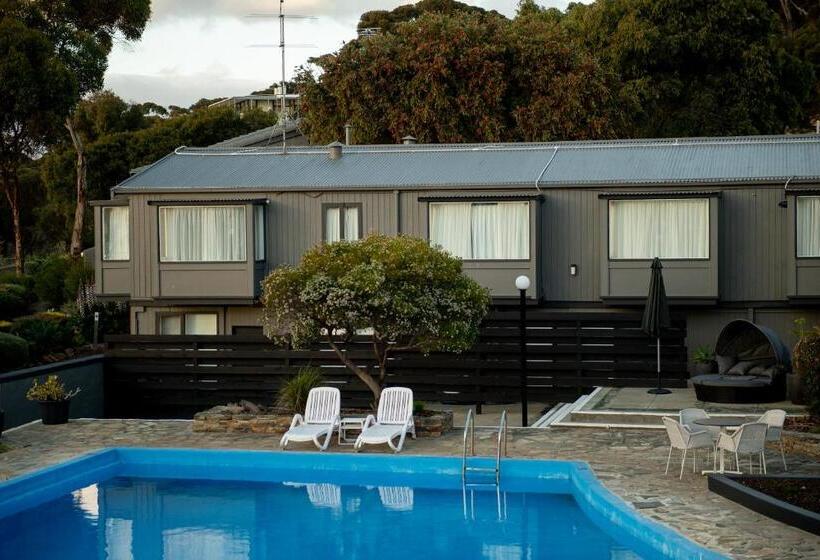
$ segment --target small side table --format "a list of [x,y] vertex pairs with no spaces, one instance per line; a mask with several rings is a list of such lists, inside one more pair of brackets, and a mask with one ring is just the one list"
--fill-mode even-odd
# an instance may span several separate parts
[[351,431],[356,432],[356,435],[361,432],[366,418],[364,417],[346,417],[341,419],[338,432],[338,445],[352,445],[356,442],[356,437],[350,437],[348,433]]

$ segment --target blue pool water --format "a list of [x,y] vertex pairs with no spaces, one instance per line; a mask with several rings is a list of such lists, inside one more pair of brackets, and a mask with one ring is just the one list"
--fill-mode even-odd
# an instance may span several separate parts
[[584,465],[578,463],[511,460],[504,465],[502,487],[461,487],[460,460],[444,458],[392,457],[157,450],[111,450],[0,485],[0,558],[131,560],[262,560],[278,558],[365,559],[582,559],[608,560],[717,559],[717,555],[696,546],[676,534],[640,518],[600,486]]

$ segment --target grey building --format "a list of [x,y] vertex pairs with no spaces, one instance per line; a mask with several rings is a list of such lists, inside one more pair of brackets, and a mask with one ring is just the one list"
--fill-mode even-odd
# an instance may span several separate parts
[[297,261],[308,248],[329,240],[354,239],[371,232],[420,236],[462,258],[465,271],[501,299],[515,296],[514,278],[524,273],[534,280],[529,295],[538,306],[603,313],[640,306],[647,289],[650,258],[662,257],[667,290],[675,310],[687,316],[689,349],[712,343],[721,326],[732,318],[748,318],[771,327],[788,339],[795,318],[820,322],[820,135],[504,144],[347,146],[274,148],[213,147],[202,149],[181,148],[113,188],[111,200],[95,202],[96,286],[100,296],[130,299],[133,334],[231,334],[257,327],[259,282],[271,268]]

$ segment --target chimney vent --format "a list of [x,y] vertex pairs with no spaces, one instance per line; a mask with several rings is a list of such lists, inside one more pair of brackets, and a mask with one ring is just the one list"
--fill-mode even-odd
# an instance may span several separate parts
[[344,125],[345,135],[345,143],[346,145],[350,145],[353,143],[352,138],[353,125],[352,125],[348,123]]
[[334,160],[339,160],[342,156],[343,148],[343,144],[337,141],[335,141],[327,146],[328,150],[328,155],[329,159]]
[[402,138],[402,143],[405,145],[413,145],[417,144],[417,139],[411,135],[409,135]]

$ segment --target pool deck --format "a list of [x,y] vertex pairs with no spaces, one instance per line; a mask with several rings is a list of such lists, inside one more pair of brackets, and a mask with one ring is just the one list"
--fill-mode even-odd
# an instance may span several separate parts
[[[665,433],[651,430],[621,430],[550,428],[549,429],[511,429],[508,450],[510,456],[545,459],[566,459],[587,461],[607,487],[646,516],[673,528],[697,542],[734,558],[746,560],[798,560],[820,557],[820,537],[792,528],[751,511],[708,491],[705,477],[691,473],[691,462],[681,482],[676,473],[664,476],[668,445]],[[188,421],[106,420],[78,420],[62,426],[28,425],[3,434],[1,442],[11,448],[0,456],[0,479],[8,478],[104,447],[123,446],[278,450],[278,438],[256,434],[225,434],[193,433]],[[426,455],[461,455],[461,430],[455,430],[439,439],[408,440],[404,453]],[[792,451],[787,457],[790,473],[820,474],[820,462]],[[495,434],[488,430],[478,430],[476,447],[477,454],[493,454]],[[806,444],[820,448],[820,440],[788,438],[787,445],[790,449],[805,449]],[[768,456],[769,474],[782,472],[779,454],[772,450]],[[352,450],[333,444],[331,452]],[[309,450],[313,447],[300,445],[293,448]]]

